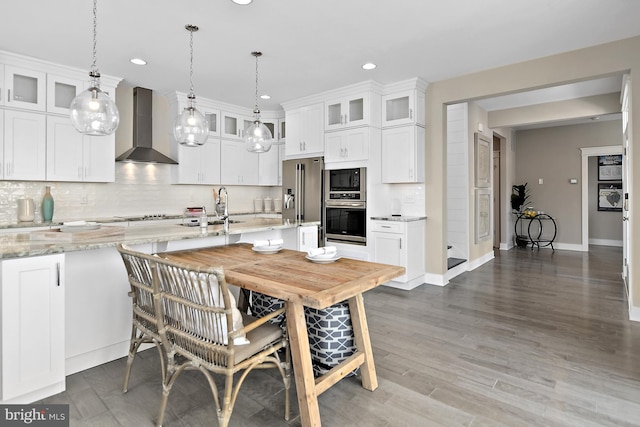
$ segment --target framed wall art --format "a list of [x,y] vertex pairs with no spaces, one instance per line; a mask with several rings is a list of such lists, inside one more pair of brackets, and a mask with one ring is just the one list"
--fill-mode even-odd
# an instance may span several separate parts
[[598,156],[598,181],[622,181],[622,155],[618,154],[619,155],[606,155]]
[[485,241],[491,237],[491,193],[490,189],[475,189],[475,242],[477,243]]
[[623,197],[622,182],[618,182],[614,183],[598,183],[598,211],[605,211],[620,212],[622,211]]
[[490,187],[491,175],[492,144],[490,139],[482,134],[478,132],[474,133],[475,145],[475,186],[479,188],[486,188]]

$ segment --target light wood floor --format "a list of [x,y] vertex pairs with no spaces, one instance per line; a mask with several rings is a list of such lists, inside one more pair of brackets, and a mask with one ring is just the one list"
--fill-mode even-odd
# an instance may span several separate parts
[[[356,378],[346,378],[319,397],[323,427],[355,426],[640,426],[640,323],[627,321],[627,304],[620,275],[621,249],[592,246],[589,253],[562,251],[519,249],[496,253],[496,259],[471,272],[459,276],[446,287],[422,286],[410,292],[381,287],[366,294],[365,300],[380,387],[373,393],[361,388]],[[120,393],[124,358],[68,377],[67,391],[47,399],[45,403],[70,403],[71,426],[152,426],[161,393],[158,358],[155,350],[146,350],[136,360],[128,394]],[[275,376],[265,372],[253,372],[243,387],[231,420],[231,426],[300,426],[296,401],[292,399],[292,418],[287,424],[282,417],[282,385]],[[217,425],[210,394],[203,377],[191,372],[178,382],[170,399],[165,426],[188,426]]]

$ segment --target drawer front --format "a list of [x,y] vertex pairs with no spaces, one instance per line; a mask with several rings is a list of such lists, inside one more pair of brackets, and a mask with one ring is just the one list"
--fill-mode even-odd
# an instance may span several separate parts
[[404,233],[405,229],[405,224],[401,222],[391,221],[372,221],[372,231],[384,232],[393,233]]

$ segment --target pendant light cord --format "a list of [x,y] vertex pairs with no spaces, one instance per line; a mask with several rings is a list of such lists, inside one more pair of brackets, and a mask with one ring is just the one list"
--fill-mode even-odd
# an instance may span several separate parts
[[99,78],[100,74],[97,65],[97,0],[93,0],[93,53],[91,70],[90,75],[92,77]]
[[192,28],[187,28],[190,32],[190,97],[191,99],[194,95],[193,74],[193,32],[196,30]]
[[258,81],[259,83],[258,74],[258,59],[259,55],[257,53],[255,56],[255,68],[256,72],[255,85],[255,111],[259,111],[258,102]]

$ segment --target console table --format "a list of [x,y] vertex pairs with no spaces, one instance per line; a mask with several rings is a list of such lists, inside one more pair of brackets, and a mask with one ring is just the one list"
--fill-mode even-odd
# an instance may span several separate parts
[[549,246],[554,250],[553,243],[557,234],[557,225],[553,217],[547,214],[543,213],[533,216],[529,216],[519,213],[514,226],[517,246],[526,247],[530,242],[532,251],[535,246],[539,248]]

